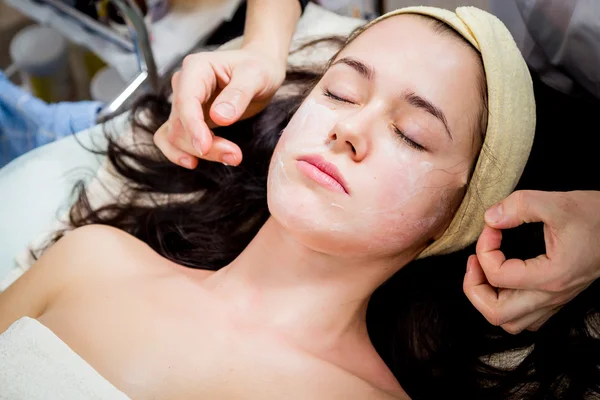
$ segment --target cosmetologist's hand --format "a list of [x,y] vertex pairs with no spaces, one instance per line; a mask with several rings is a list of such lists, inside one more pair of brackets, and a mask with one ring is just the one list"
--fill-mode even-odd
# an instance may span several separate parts
[[241,149],[230,141],[214,135],[210,128],[230,125],[239,120],[257,114],[266,106],[285,78],[285,62],[272,58],[249,46],[238,50],[206,52],[187,56],[184,60],[182,69],[172,77],[173,101],[171,114],[168,121],[155,133],[154,141],[157,146],[170,161],[183,167],[191,169],[196,167],[199,158],[220,162],[230,165],[238,165],[242,159]]
[[[488,210],[485,215],[486,225],[477,243],[476,254],[469,257],[463,288],[468,298],[490,323],[501,327],[508,332],[515,334],[525,330],[537,330],[564,305],[574,298],[600,276],[600,191],[547,192],[533,191],[518,191]],[[500,249],[502,230],[533,222],[543,222],[546,253],[533,259],[523,260],[506,258]]]

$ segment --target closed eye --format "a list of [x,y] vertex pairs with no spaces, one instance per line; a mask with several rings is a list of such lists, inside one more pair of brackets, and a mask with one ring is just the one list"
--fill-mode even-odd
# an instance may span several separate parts
[[[400,129],[395,126],[393,126],[394,131],[399,139],[409,146],[418,151],[423,152],[428,151],[425,147],[414,141],[404,134]],[[349,100],[336,95],[327,89],[323,88],[323,94],[327,97],[333,100],[340,102],[351,104],[356,104]]]
[[428,151],[425,147],[414,141],[404,134],[400,129],[393,125],[393,129],[399,139],[409,146],[413,148],[418,151],[423,152]]
[[336,101],[342,102],[345,103],[354,104],[353,102],[349,100],[338,96],[334,94],[330,91],[329,90],[324,88],[323,90],[323,94],[327,97],[328,97]]

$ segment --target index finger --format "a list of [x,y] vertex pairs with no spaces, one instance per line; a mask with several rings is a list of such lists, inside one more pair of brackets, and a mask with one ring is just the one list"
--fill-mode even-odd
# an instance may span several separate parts
[[186,58],[179,76],[177,87],[174,87],[173,100],[173,111],[179,118],[190,140],[196,139],[200,145],[200,149],[198,149],[202,154],[206,154],[210,150],[212,142],[212,135],[206,122],[202,106],[209,102],[213,93],[216,89],[216,81],[215,72],[207,61],[205,63],[190,61]]
[[517,259],[511,259],[507,260],[504,254],[500,249],[502,238],[502,231],[486,226],[485,226],[477,242],[476,249],[477,257],[488,281],[492,286],[497,287],[516,289],[539,289],[543,284],[549,280],[549,275],[551,271],[550,264],[550,259],[544,254],[532,259],[523,260]]

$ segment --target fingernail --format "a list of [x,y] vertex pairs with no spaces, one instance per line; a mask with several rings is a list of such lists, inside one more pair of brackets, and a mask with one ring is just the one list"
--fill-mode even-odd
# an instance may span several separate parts
[[223,155],[221,159],[222,163],[226,165],[227,166],[234,165],[237,163],[237,159],[235,155],[231,153],[227,153]]
[[496,205],[491,208],[485,213],[485,217],[486,221],[493,223],[497,223],[501,221],[502,218],[503,208],[501,203]]
[[232,104],[226,103],[220,103],[215,106],[215,107],[214,111],[221,116],[226,119],[232,119],[235,115],[235,109]]
[[469,274],[471,272],[472,268],[472,259],[474,256],[472,255],[468,257],[467,263],[466,274]]
[[202,144],[198,139],[194,138],[192,139],[192,143],[194,147],[201,157],[202,155],[203,157]]
[[187,168],[191,169],[192,167],[192,160],[189,158],[187,157],[183,157],[179,160],[181,165]]

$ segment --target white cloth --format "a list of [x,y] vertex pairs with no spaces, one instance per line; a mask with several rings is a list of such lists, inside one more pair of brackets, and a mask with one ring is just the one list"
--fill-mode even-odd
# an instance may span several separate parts
[[0,400],[129,400],[127,396],[111,384],[50,330],[36,320],[28,317],[23,317],[11,325],[0,337]]
[[[24,251],[32,241],[45,236],[56,229],[59,223],[59,218],[65,214],[72,202],[72,194],[74,183],[81,179],[89,182],[96,174],[104,158],[90,152],[85,148],[104,148],[106,144],[103,130],[107,129],[112,133],[126,132],[128,114],[124,114],[109,122],[106,127],[98,125],[77,134],[43,146],[21,156],[0,170],[0,283],[10,274],[16,278],[22,272],[16,269],[16,257]],[[0,284],[0,292],[4,289]]]

